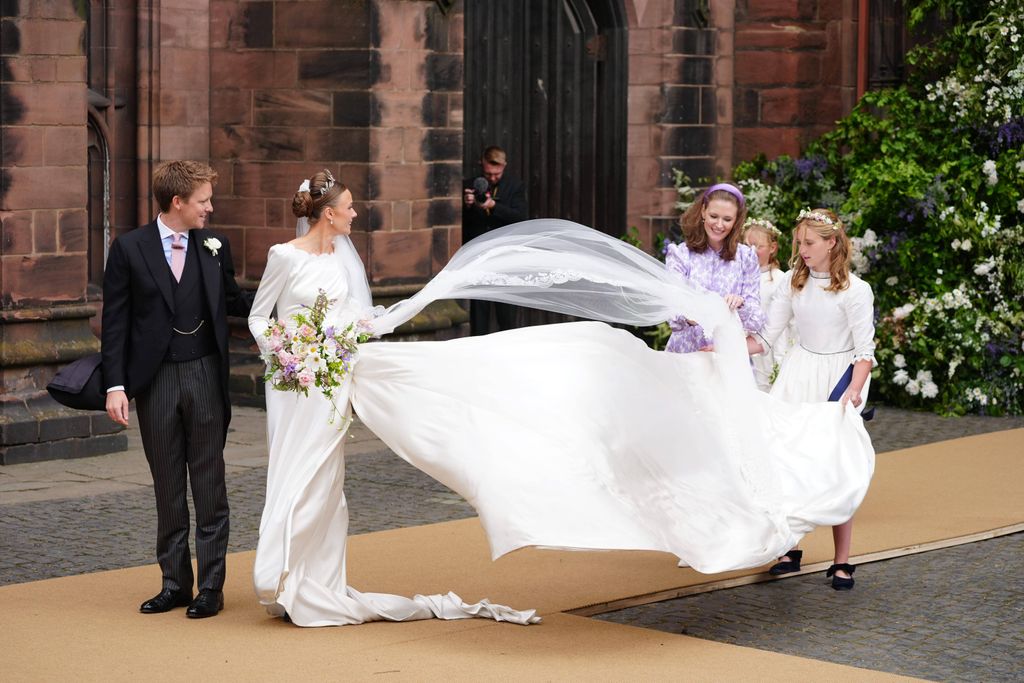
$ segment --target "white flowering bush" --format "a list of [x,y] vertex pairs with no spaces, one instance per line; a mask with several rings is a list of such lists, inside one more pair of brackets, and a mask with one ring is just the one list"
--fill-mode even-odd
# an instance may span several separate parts
[[873,375],[872,394],[891,404],[932,409],[945,414],[1024,414],[1024,109],[1024,0],[908,0],[904,5],[916,21],[931,11],[942,10],[954,20],[950,32],[909,55],[917,75],[901,88],[869,93],[836,129],[811,145],[802,159],[758,159],[735,170],[757,216],[770,215],[780,227],[793,226],[799,206],[823,206],[836,210],[847,226],[853,244],[852,269],[871,284],[875,294],[878,366]]
[[[1007,124],[1019,115],[1020,104],[1024,97],[1024,12],[1017,0],[996,0],[992,2],[977,2],[976,6],[987,9],[987,14],[980,20],[970,24],[963,24],[954,29],[954,35],[962,31],[964,41],[979,47],[963,59],[960,67],[933,82],[924,85],[926,98],[936,106],[952,124],[983,122],[995,126]],[[986,165],[995,163],[990,159]]]

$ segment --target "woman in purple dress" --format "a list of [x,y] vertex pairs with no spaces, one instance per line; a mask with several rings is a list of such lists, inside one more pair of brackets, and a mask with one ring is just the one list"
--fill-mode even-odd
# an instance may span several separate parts
[[[669,245],[666,255],[666,267],[689,282],[721,295],[731,310],[737,311],[748,337],[762,328],[765,318],[760,305],[760,274],[756,250],[740,242],[740,234],[747,212],[742,192],[732,184],[720,183],[710,187],[679,219],[685,241],[676,245]],[[701,326],[683,316],[669,321],[672,333],[665,350],[677,353],[712,350],[712,341]]]

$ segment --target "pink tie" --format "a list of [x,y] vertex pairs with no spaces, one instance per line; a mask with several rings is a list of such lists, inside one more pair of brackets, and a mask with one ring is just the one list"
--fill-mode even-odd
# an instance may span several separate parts
[[181,243],[181,233],[175,232],[172,237],[171,254],[171,261],[170,266],[175,279],[180,282],[185,263],[185,245]]

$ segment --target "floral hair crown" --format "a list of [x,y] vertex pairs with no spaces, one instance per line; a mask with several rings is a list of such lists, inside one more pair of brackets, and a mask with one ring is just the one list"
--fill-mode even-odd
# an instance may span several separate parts
[[775,237],[780,237],[782,233],[773,223],[765,219],[755,219],[751,218],[746,221],[744,225],[744,230],[753,227],[759,227],[766,230]]
[[841,228],[840,224],[827,215],[819,212],[813,211],[809,209],[802,209],[797,216],[798,222],[806,219],[812,221],[831,226],[832,231],[837,231]]

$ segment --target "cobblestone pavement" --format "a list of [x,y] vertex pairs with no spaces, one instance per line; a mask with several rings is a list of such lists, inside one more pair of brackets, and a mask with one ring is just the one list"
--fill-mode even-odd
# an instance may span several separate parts
[[853,591],[833,591],[828,585],[824,572],[707,593],[622,610],[595,617],[602,620],[827,661],[939,681],[1024,681],[1024,581],[1020,577],[1020,561],[1024,554],[1024,532],[1000,538],[858,566]]
[[[131,490],[78,498],[0,505],[0,585],[154,563],[156,516],[152,492],[147,486]],[[471,517],[476,513],[461,497],[401,460],[388,449],[349,458],[346,469],[346,494],[350,510],[350,534],[358,534]],[[231,527],[229,552],[253,550],[256,544],[265,491],[266,467],[253,467],[228,476]]]
[[[857,571],[858,587],[850,593],[836,593],[824,585],[822,573],[710,593],[602,615],[602,619],[870,668],[941,680],[1024,680],[1018,652],[1024,647],[1024,582],[1020,578],[1019,562],[1024,553],[1024,533],[1008,537],[861,566]],[[30,468],[40,472],[41,464],[0,467],[0,585],[153,563],[156,519],[150,487],[137,473],[110,475],[113,490],[95,494],[95,475],[83,482],[84,461],[63,461],[70,464],[52,468],[62,476],[74,470],[67,485],[55,486],[52,494],[16,484]],[[371,436],[362,436],[347,463],[346,488],[350,510],[350,532],[355,534],[464,518],[475,513],[460,497],[399,459]],[[244,453],[229,467],[228,484],[232,513],[231,552],[254,549],[267,476],[260,411],[240,409],[228,442]],[[1024,418],[949,418],[882,407],[868,429],[879,452],[990,431],[1024,427]],[[105,457],[118,460],[143,457],[136,453]],[[124,462],[115,462],[110,469],[125,469]]]

